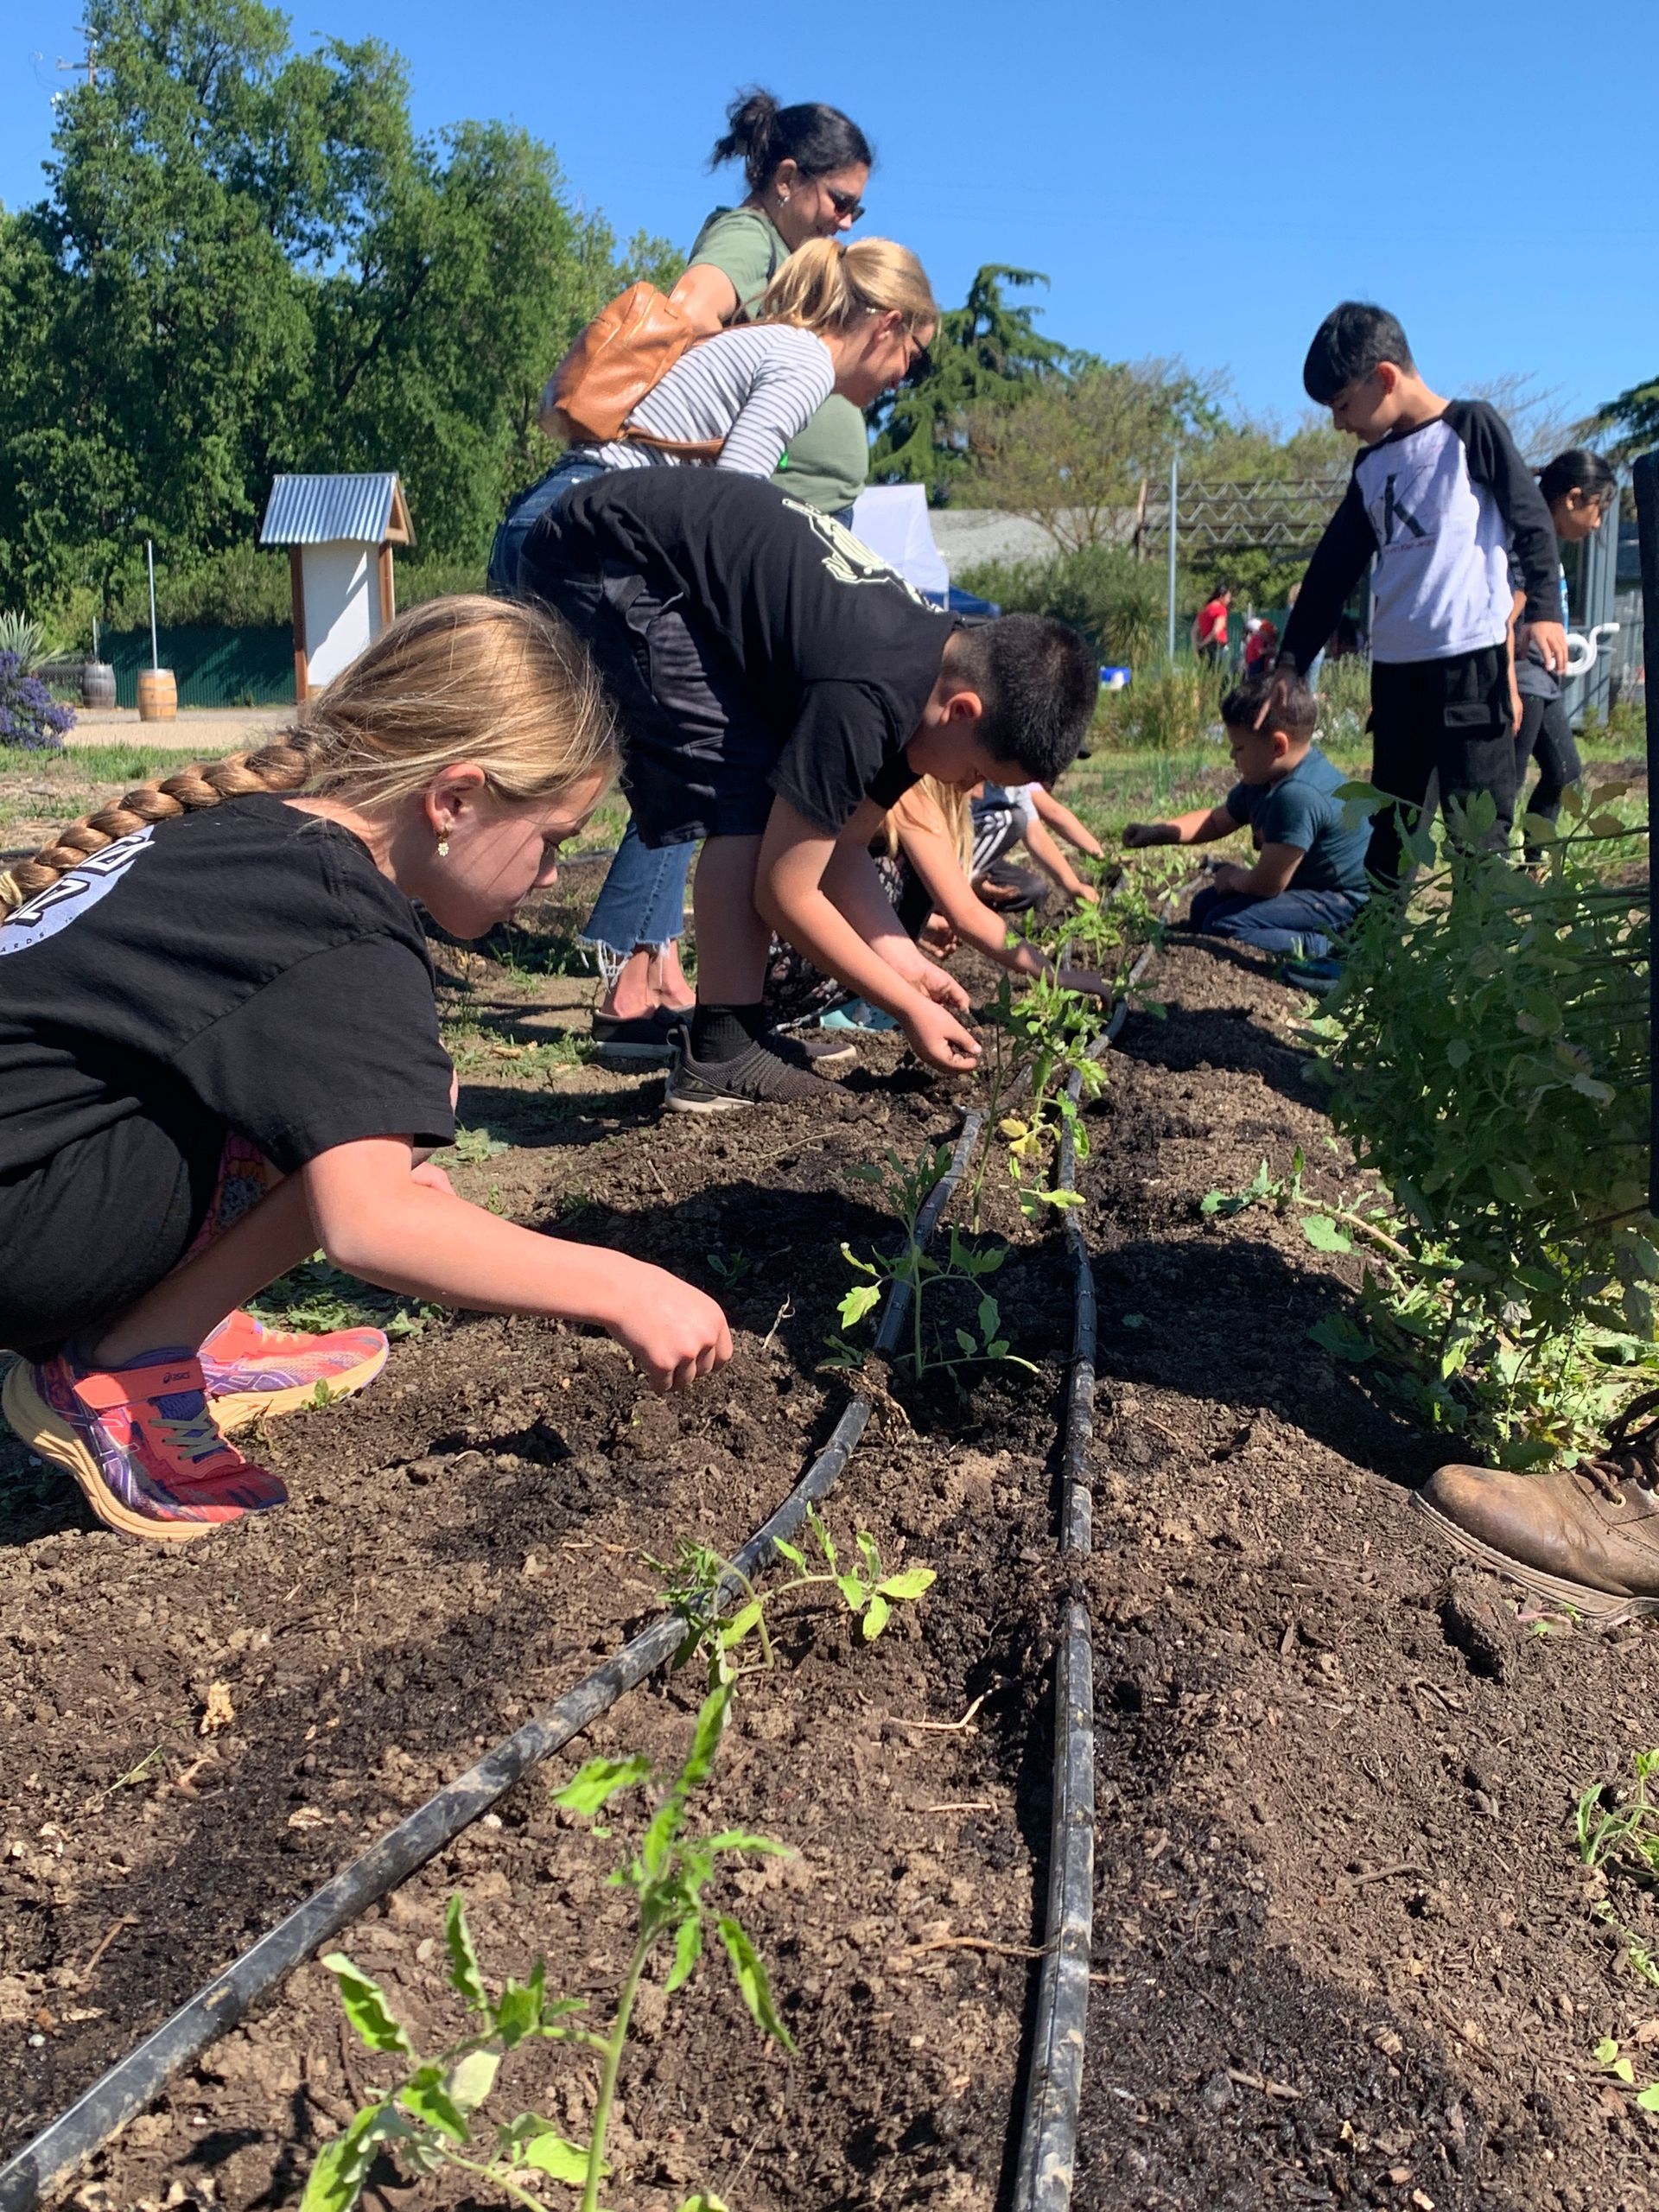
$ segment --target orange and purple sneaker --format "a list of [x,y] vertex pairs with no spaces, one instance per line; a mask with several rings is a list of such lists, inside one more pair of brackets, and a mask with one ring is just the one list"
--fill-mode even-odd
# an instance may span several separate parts
[[164,1542],[188,1542],[235,1521],[284,1503],[288,1493],[278,1476],[247,1462],[218,1432],[207,1403],[202,1365],[192,1352],[162,1350],[111,1370],[85,1368],[67,1349],[40,1365],[18,1361],[6,1374],[0,1400],[6,1419],[25,1447],[70,1472],[99,1521],[124,1533]]
[[[274,1417],[362,1389],[378,1375],[389,1355],[389,1340],[380,1330],[361,1328],[314,1334],[287,1332],[271,1328],[240,1309],[217,1327],[202,1345],[200,1355],[206,1390],[217,1426],[226,1433],[261,1416]],[[319,1402],[318,1385],[323,1385],[327,1397]]]

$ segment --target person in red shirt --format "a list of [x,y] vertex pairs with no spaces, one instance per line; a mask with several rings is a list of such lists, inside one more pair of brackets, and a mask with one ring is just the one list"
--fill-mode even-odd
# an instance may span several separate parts
[[1277,626],[1268,619],[1262,618],[1251,623],[1244,647],[1243,660],[1247,674],[1254,674],[1259,668],[1271,666],[1276,658],[1279,639]]
[[1227,617],[1230,599],[1230,588],[1219,584],[1195,619],[1192,629],[1192,643],[1200,658],[1214,664],[1224,658],[1228,641]]

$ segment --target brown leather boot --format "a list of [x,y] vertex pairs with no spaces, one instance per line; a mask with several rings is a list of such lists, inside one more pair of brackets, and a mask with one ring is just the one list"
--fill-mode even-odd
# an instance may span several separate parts
[[1632,1427],[1638,1417],[1659,1406],[1659,1390],[1637,1398],[1609,1429],[1607,1452],[1563,1472],[1519,1474],[1458,1463],[1439,1468],[1412,1501],[1457,1548],[1542,1597],[1568,1606],[1607,1627],[1659,1611],[1659,1415]]

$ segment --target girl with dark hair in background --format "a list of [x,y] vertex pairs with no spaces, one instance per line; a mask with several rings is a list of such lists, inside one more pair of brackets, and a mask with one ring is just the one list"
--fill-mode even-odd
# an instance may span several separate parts
[[[749,192],[739,206],[716,208],[702,225],[671,298],[700,331],[710,334],[759,315],[766,290],[790,254],[810,242],[844,234],[860,218],[874,156],[863,132],[838,109],[817,102],[780,107],[772,93],[753,88],[739,95],[728,111],[728,129],[712,150],[710,168],[741,161]],[[580,940],[595,952],[607,987],[594,1015],[594,1039],[613,1053],[670,1060],[673,1030],[693,1002],[677,952],[684,925],[685,891],[694,847],[680,844],[646,853],[632,820]],[[868,442],[862,412],[848,397],[833,391],[787,445],[773,479],[793,497],[846,523],[868,474]]]
[[[1563,702],[1563,677],[1548,669],[1535,646],[1514,658],[1516,816],[1530,815],[1555,823],[1566,787],[1581,779],[1582,766]],[[1560,454],[1540,472],[1540,488],[1548,506],[1559,543],[1580,543],[1596,533],[1618,489],[1615,471],[1599,454],[1575,448]],[[1541,772],[1529,804],[1519,804],[1530,762],[1535,759]],[[1526,601],[1511,565],[1511,582],[1515,589],[1510,640]],[[1565,569],[1560,570],[1561,619],[1565,626],[1568,612]],[[1529,842],[1526,857],[1535,861],[1538,850]]]

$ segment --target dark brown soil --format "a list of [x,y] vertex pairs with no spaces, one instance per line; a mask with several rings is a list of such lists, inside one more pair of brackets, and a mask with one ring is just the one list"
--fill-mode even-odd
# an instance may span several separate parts
[[[1260,1208],[1218,1223],[1198,1211],[1207,1190],[1243,1188],[1263,1157],[1282,1176],[1299,1142],[1319,1190],[1354,1185],[1345,1154],[1332,1154],[1293,1032],[1299,1001],[1250,966],[1190,945],[1170,950],[1155,973],[1167,1021],[1131,1020],[1099,1123],[1090,1185],[1102,1300],[1102,1377],[1109,1407],[1095,1464],[1099,1834],[1096,1968],[1078,2201],[1090,2209],[1354,2204],[1628,2212],[1652,2204],[1659,2130],[1592,2061],[1600,2037],[1618,2037],[1646,2081],[1659,2072],[1659,1990],[1639,1978],[1591,1911],[1603,1885],[1582,1870],[1570,1830],[1573,1800],[1588,1782],[1630,1773],[1632,1753],[1659,1739],[1659,1639],[1518,1621],[1514,1597],[1459,1570],[1407,1506],[1407,1487],[1444,1456],[1305,1340],[1308,1325],[1344,1301],[1356,1263],[1313,1254],[1295,1224]],[[1628,1885],[1616,1897],[1625,1923],[1656,1941],[1659,1915]]]
[[[885,1044],[838,1090],[836,1114],[770,1113],[711,1127],[654,1117],[652,1082],[569,1067],[524,1081],[513,1059],[463,1078],[461,1118],[512,1147],[454,1173],[459,1186],[524,1220],[651,1255],[723,1297],[740,1338],[732,1368],[683,1400],[652,1398],[608,1341],[546,1324],[461,1316],[396,1347],[385,1377],[365,1397],[272,1427],[265,1454],[291,1484],[286,1510],[176,1557],[144,1552],[96,1529],[55,1478],[0,1443],[0,1717],[10,1745],[0,1811],[0,2034],[14,2086],[0,2139],[8,2152],[335,1866],[594,1663],[647,1614],[677,1537],[734,1548],[792,1485],[846,1398],[842,1382],[815,1372],[849,1276],[838,1247],[891,1242],[893,1224],[849,1169],[891,1147],[908,1160],[958,1124],[952,1086],[927,1083]],[[1043,1697],[1052,1433],[1070,1293],[1030,1240],[1002,1278],[1022,1351],[1044,1367],[961,1399],[945,1388],[874,1430],[826,1512],[841,1541],[870,1529],[887,1562],[934,1565],[938,1586],[866,1648],[833,1610],[810,1603],[783,1638],[779,1669],[748,1692],[702,1811],[793,1846],[797,1857],[730,1873],[716,1902],[742,1913],[803,2051],[788,2065],[754,2033],[722,1967],[709,1967],[670,2012],[651,1991],[623,2084],[610,2202],[623,2212],[674,2204],[699,2180],[747,2205],[990,2202],[1000,2184],[1020,2056],[1046,1812]],[[461,1887],[487,1967],[522,1974],[544,1953],[553,1984],[604,2009],[627,1951],[624,1903],[603,1883],[616,1852],[550,1807],[547,1789],[598,1748],[645,1749],[670,1769],[685,1751],[697,1688],[688,1675],[633,1697],[343,1940],[435,2046],[461,2030],[434,1955],[446,1894]],[[159,2203],[175,2180],[232,2209],[293,2202],[311,2158],[375,2072],[344,2037],[331,1977],[310,1966],[99,2161],[93,2205]],[[544,1041],[575,989],[526,987],[446,950],[486,1039]],[[592,2071],[545,2050],[517,2063],[506,2111],[540,2105],[579,2133]],[[199,1734],[211,1683],[226,1686],[236,1718],[221,1733]]]
[[[1092,1593],[1100,1662],[1097,1945],[1079,2202],[1099,2209],[1358,2203],[1628,2212],[1649,2203],[1656,2131],[1592,2060],[1607,2034],[1659,2075],[1659,1999],[1602,1935],[1569,1835],[1572,1796],[1656,1738],[1655,1639],[1531,1632],[1502,1594],[1460,1585],[1404,1503],[1433,1446],[1305,1341],[1352,1282],[1270,1212],[1206,1223],[1196,1202],[1305,1146],[1311,1177],[1342,1178],[1293,1034],[1297,1002],[1244,963],[1178,947],[1155,971],[1168,1020],[1133,1020],[1094,1125],[1089,1224],[1101,1283],[1103,1395]],[[0,1441],[0,2040],[11,2082],[0,2152],[10,2151],[283,1910],[616,1644],[651,1609],[657,1557],[686,1535],[731,1548],[786,1491],[836,1417],[844,1385],[817,1370],[855,1249],[891,1234],[852,1165],[950,1135],[963,1096],[877,1043],[830,1117],[771,1113],[709,1128],[654,1118],[653,1083],[518,1052],[581,1027],[587,986],[444,952],[464,1000],[461,1118],[511,1148],[454,1172],[460,1187],[527,1222],[650,1255],[722,1297],[741,1335],[732,1369],[683,1401],[652,1399],[607,1341],[551,1325],[459,1316],[404,1344],[365,1398],[272,1427],[269,1452],[294,1490],[288,1510],[174,1559],[97,1531],[54,1478]],[[828,1515],[940,1579],[871,1649],[826,1606],[798,1600],[775,1674],[748,1693],[702,1811],[788,1842],[796,1858],[733,1868],[716,1894],[751,1929],[802,2051],[791,2062],[761,2043],[718,1964],[671,2003],[648,1991],[614,2135],[616,2212],[665,2212],[701,2184],[750,2212],[1006,2202],[1046,1868],[1054,1423],[1070,1306],[1057,1245],[1026,1232],[994,1172],[986,1219],[1016,1248],[997,1283],[1015,1344],[1042,1371],[917,1400],[867,1438]],[[697,1684],[679,1675],[640,1691],[341,1940],[433,2046],[461,2028],[442,1976],[442,1903],[461,1889],[487,1973],[548,1957],[550,1984],[606,2008],[629,1932],[608,1845],[550,1806],[547,1789],[596,1750],[683,1756]],[[343,2031],[330,1977],[312,1965],[125,2133],[81,2191],[88,2212],[200,2202],[239,2212],[295,2203],[311,2158],[378,2073]],[[516,2058],[497,2101],[582,2127],[592,2085],[584,2066],[546,2050]],[[386,2183],[372,2202],[486,2204],[491,2191]],[[1621,1891],[1622,1921],[1659,1947],[1652,1903]],[[234,1722],[198,1734],[212,1682],[228,1686]]]

